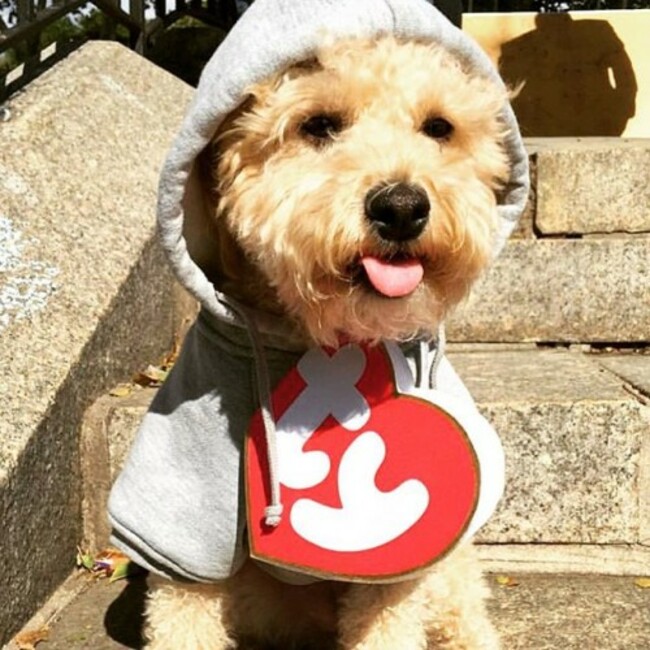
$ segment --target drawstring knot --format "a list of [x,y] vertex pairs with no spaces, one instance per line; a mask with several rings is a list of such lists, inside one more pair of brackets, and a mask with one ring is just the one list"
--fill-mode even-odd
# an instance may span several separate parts
[[265,518],[264,522],[266,526],[273,527],[277,527],[281,521],[281,517],[283,510],[283,506],[280,502],[276,504],[268,505],[264,511]]

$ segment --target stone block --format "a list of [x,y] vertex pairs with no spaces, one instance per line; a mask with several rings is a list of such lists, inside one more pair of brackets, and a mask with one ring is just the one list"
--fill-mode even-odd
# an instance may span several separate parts
[[601,544],[633,544],[639,542],[641,533],[640,483],[643,477],[642,448],[648,444],[648,408],[627,391],[622,381],[580,353],[545,351],[453,353],[449,357],[484,412],[500,434],[507,456],[506,491],[497,513],[479,534],[480,541],[488,543]]
[[123,397],[107,395],[101,397],[89,408],[84,417],[81,438],[81,467],[83,502],[82,507],[84,524],[83,537],[85,547],[95,551],[104,548],[108,541],[110,530],[106,513],[106,506],[111,486],[125,461],[140,424],[156,392],[154,389],[135,387],[132,393]]
[[648,340],[650,316],[650,236],[641,235],[632,237],[613,237],[573,239],[511,240],[494,264],[477,284],[468,300],[449,321],[448,336],[453,341],[495,342],[549,341],[554,342],[644,342]]
[[[595,356],[595,360],[603,367],[620,377],[643,402],[650,405],[650,354],[608,354]],[[650,421],[646,430],[646,443],[642,448],[639,482],[639,497],[641,526],[640,535],[640,542],[650,547]]]
[[175,320],[171,277],[154,237],[154,215],[159,168],[191,95],[191,88],[115,43],[91,42],[68,57],[7,102],[11,118],[0,123],[0,336],[0,397],[4,408],[0,423],[0,603],[0,646],[71,570],[81,533],[81,486],[79,464],[79,434],[84,411],[101,394],[142,365],[156,360],[170,346]]
[[650,139],[625,140],[618,138],[552,138],[526,141],[528,148],[535,153],[537,163],[535,228],[543,235],[607,233],[620,232],[631,233],[650,232],[650,186],[647,181],[650,164]]
[[650,31],[650,12],[635,10],[595,10],[540,14],[533,11],[464,13],[462,29],[475,38],[496,64],[507,85],[514,89],[524,84],[513,100],[513,107],[523,133],[532,136],[620,136],[637,138],[650,137],[650,94],[648,90],[650,79],[646,36]]
[[[489,351],[450,352],[449,358],[502,438],[507,457],[507,488],[496,515],[479,534],[479,541],[488,544],[528,544],[561,546],[632,545],[644,542],[644,512],[648,506],[650,479],[643,467],[650,445],[650,409],[630,394],[625,383],[590,357],[577,352],[521,350]],[[108,534],[104,507],[110,484],[121,465],[154,391],[141,391],[125,398],[102,397],[89,411],[84,431],[86,515],[86,538],[93,547],[103,546]],[[627,566],[621,557],[616,566]]]

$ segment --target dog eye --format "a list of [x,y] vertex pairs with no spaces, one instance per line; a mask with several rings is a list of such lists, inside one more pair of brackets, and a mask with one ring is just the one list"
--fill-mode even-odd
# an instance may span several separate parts
[[323,113],[314,115],[305,120],[300,126],[300,133],[305,136],[320,142],[331,139],[343,129],[343,121],[340,115],[334,114],[327,114]]
[[443,118],[439,117],[429,117],[423,122],[421,129],[422,132],[429,137],[440,140],[448,139],[454,131],[453,125]]

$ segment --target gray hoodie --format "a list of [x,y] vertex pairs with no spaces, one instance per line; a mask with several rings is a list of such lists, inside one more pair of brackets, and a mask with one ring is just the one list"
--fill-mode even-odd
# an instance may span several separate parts
[[[426,0],[256,0],[230,32],[205,68],[194,99],[163,168],[159,190],[158,217],[161,240],[179,280],[201,302],[201,313],[187,336],[180,357],[144,419],[127,462],[113,488],[109,503],[109,516],[113,529],[113,543],[145,568],[173,578],[207,582],[223,580],[236,572],[247,557],[245,504],[241,459],[246,431],[253,412],[260,407],[260,373],[272,387],[294,366],[305,351],[288,320],[239,307],[214,287],[203,271],[190,233],[200,232],[208,217],[195,166],[196,157],[207,147],[223,119],[240,105],[249,87],[278,71],[313,56],[323,29],[343,37],[369,37],[386,34],[438,43],[479,73],[501,84],[496,70],[477,44],[452,25]],[[506,147],[512,163],[511,176],[498,205],[500,227],[493,247],[497,254],[523,210],[528,192],[528,163],[513,113],[508,105],[502,117],[510,130]],[[473,401],[438,347],[435,374],[437,388],[457,395],[473,410]],[[418,342],[400,346],[415,376],[424,374]],[[281,577],[297,583],[301,578],[287,574]]]

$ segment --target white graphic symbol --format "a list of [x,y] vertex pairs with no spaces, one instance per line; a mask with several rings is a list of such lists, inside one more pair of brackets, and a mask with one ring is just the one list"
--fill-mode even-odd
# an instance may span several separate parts
[[342,458],[338,475],[338,485],[342,508],[333,508],[310,499],[299,499],[291,510],[291,523],[296,532],[307,541],[325,549],[342,552],[364,551],[379,547],[395,539],[412,527],[424,514],[429,503],[429,494],[424,484],[414,479],[407,480],[390,492],[379,492],[375,483],[376,474],[384,460],[386,453],[385,443],[377,433],[369,431],[360,435],[348,448]]
[[303,447],[330,414],[347,430],[356,431],[366,424],[370,416],[370,407],[355,385],[362,376],[366,363],[365,355],[361,349],[355,346],[346,346],[341,348],[330,357],[320,348],[311,349],[299,362],[297,369],[307,385],[279,420],[277,424],[277,441],[279,464],[279,479],[282,484],[293,489],[306,489],[322,483],[329,473],[331,464],[328,454],[320,451],[303,452]]
[[[380,492],[375,482],[376,475],[386,456],[386,446],[378,432],[366,431],[353,440],[342,456],[337,481],[342,508],[333,508],[311,499],[298,499],[290,511],[291,524],[298,535],[321,548],[342,552],[370,550],[394,540],[414,525],[423,515],[429,505],[429,494],[424,484],[414,479],[407,480],[389,492]],[[344,346],[330,356],[320,348],[311,350],[298,362],[297,370],[307,385],[280,419],[277,426],[277,440],[280,482],[287,487],[298,490],[314,487],[326,480],[331,468],[331,458],[323,451],[304,451],[304,445],[330,415],[349,431],[358,431],[370,420],[371,408],[356,386],[366,368],[366,356],[359,346]]]

